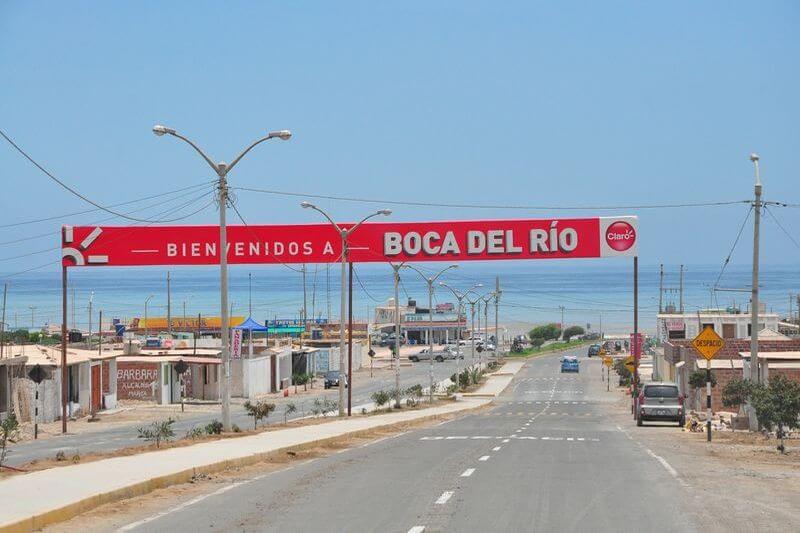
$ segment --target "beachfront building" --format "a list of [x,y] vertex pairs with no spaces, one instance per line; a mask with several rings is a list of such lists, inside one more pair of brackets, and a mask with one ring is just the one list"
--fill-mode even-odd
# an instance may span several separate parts
[[[462,338],[466,335],[466,318],[464,314],[457,313],[455,307],[451,302],[437,304],[432,311],[427,308],[418,306],[415,300],[409,299],[407,305],[400,305],[401,322],[400,327],[401,334],[407,343],[416,344],[425,344],[429,342],[429,331],[433,331],[433,343],[442,344],[457,340],[460,327]],[[385,305],[380,306],[375,308],[375,324],[372,332],[390,334],[394,332],[395,324],[394,299],[389,299]]]
[[[657,336],[663,343],[669,340],[692,339],[709,324],[720,336],[726,339],[740,339],[750,336],[751,317],[749,309],[743,310],[737,307],[729,307],[724,309],[703,309],[693,312],[676,312],[672,313],[662,312],[657,315]],[[759,331],[766,328],[778,332],[779,315],[775,313],[767,313],[765,304],[760,304],[761,309],[759,313]]]

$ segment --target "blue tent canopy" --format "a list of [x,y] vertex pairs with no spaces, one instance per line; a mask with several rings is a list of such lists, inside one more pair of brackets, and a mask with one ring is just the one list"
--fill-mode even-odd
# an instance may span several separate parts
[[252,317],[248,317],[243,323],[239,325],[232,328],[232,329],[243,330],[247,330],[253,332],[267,332],[268,328],[265,326],[260,324],[252,319]]

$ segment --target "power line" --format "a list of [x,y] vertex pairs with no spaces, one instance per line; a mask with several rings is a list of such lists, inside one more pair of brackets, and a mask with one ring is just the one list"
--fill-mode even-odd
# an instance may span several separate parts
[[366,288],[354,267],[353,269],[353,273],[356,280],[364,292],[366,296],[374,302],[378,303],[382,303],[382,301],[373,297]]
[[4,131],[0,130],[0,135],[13,147],[31,163],[52,180],[69,192],[77,197],[99,209],[122,218],[138,222],[151,223],[172,222],[176,220],[154,220],[135,218],[113,210],[101,205],[82,194],[51,173],[35,160],[11,139]]
[[750,203],[750,200],[669,204],[650,204],[606,206],[538,206],[510,205],[470,204],[423,202],[337,196],[272,190],[248,187],[231,187],[240,190],[281,196],[300,197],[362,203],[397,205],[421,207],[454,208],[484,209],[531,210],[563,211],[568,210],[610,210],[633,209],[656,209],[677,208],[712,207],[733,205]]
[[721,270],[714,284],[714,288],[717,287],[726,268],[738,243],[741,236],[754,207],[751,205],[740,227],[736,237],[732,246],[727,256],[722,265]]
[[[39,223],[48,221],[64,219],[64,218],[96,212],[102,209],[89,209],[65,214],[18,222],[0,225],[0,228],[6,228]],[[216,180],[198,184],[174,190],[137,199],[110,205],[109,207],[119,207],[177,193],[209,185],[216,182]]]
[[772,211],[765,206],[764,209],[772,218],[778,226],[784,233],[793,243],[800,250],[800,243],[792,236],[790,232],[785,229],[785,228],[777,218]]

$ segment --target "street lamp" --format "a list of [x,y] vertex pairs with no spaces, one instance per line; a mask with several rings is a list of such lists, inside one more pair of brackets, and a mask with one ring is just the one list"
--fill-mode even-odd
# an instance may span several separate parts
[[[488,316],[489,302],[496,297],[496,292],[494,291],[483,296],[482,299],[484,303],[484,344],[485,350],[488,346],[489,339],[488,330]],[[497,351],[497,331],[495,334],[495,358]]]
[[443,282],[439,282],[439,286],[446,288],[452,292],[458,303],[457,312],[457,323],[456,346],[456,386],[460,388],[460,381],[459,360],[461,357],[460,345],[461,337],[461,329],[460,318],[463,307],[463,301],[466,296],[476,288],[482,287],[483,283],[477,283],[467,290],[468,291],[461,292],[451,287]]
[[433,359],[433,311],[432,307],[433,303],[434,283],[443,273],[451,269],[459,268],[457,264],[452,264],[441,270],[431,277],[427,276],[420,270],[412,265],[406,264],[405,267],[410,268],[418,273],[425,280],[428,285],[429,301],[429,327],[428,331],[429,357],[429,397],[431,405],[433,401],[434,386]]
[[225,431],[231,431],[230,406],[230,361],[229,338],[228,279],[226,214],[228,195],[227,175],[234,166],[252,149],[257,145],[265,141],[276,138],[284,140],[290,139],[292,135],[290,131],[284,130],[270,132],[265,136],[253,142],[246,148],[229,164],[222,161],[216,163],[199,148],[196,144],[173,129],[161,125],[157,125],[152,128],[153,133],[158,136],[168,134],[185,142],[197,151],[216,173],[219,179],[218,184],[219,218],[220,232],[219,247],[220,267],[221,353],[223,365],[223,379],[221,383],[221,395],[222,423]]
[[[345,337],[346,303],[346,278],[348,247],[347,241],[350,235],[362,224],[369,219],[378,216],[388,216],[393,212],[388,209],[382,209],[365,217],[355,224],[348,228],[341,228],[326,212],[310,202],[304,201],[300,204],[302,208],[310,208],[322,214],[333,226],[341,238],[342,243],[341,262],[341,283],[340,328],[339,381],[339,416],[344,416],[345,385],[344,374],[346,342]],[[348,383],[349,388],[353,386],[352,383]]]
[[155,296],[150,294],[144,301],[144,309],[145,331],[145,345],[149,335],[148,312],[148,304],[150,300]]
[[[473,365],[475,361],[475,330],[476,332],[475,323],[475,305],[481,301],[482,296],[477,294],[478,293],[472,292],[476,296],[474,299],[466,298],[467,302],[470,304],[471,324],[471,356]],[[479,369],[481,360],[479,355]]]

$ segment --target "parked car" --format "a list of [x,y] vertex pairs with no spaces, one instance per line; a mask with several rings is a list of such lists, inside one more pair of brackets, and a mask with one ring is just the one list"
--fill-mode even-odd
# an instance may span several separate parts
[[[327,389],[334,387],[338,387],[340,382],[339,379],[340,374],[338,370],[334,370],[326,372],[325,377],[324,384],[324,388]],[[348,388],[347,376],[348,375],[344,374],[345,388]]]
[[576,356],[564,356],[561,360],[561,372],[574,372],[579,373],[579,362]]
[[[445,360],[456,359],[456,351],[449,346],[441,350],[433,350],[433,359],[438,362],[442,362]],[[412,354],[408,356],[409,360],[413,362],[426,361],[430,360],[429,349],[425,348],[416,353]],[[463,353],[459,355],[462,360],[463,358]]]
[[593,344],[589,346],[587,354],[588,357],[598,356],[600,353],[601,346],[598,344]]
[[638,398],[637,405],[637,426],[642,426],[644,421],[669,421],[676,422],[680,428],[685,424],[685,412],[683,402],[683,397],[680,393],[677,385],[673,383],[663,382],[644,383]]
[[[377,344],[382,347],[393,346],[396,344],[395,339],[395,334],[390,334],[381,338],[381,339]],[[401,334],[400,339],[400,344],[401,346],[406,343],[405,339]]]

